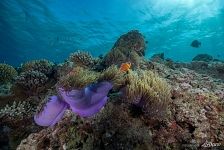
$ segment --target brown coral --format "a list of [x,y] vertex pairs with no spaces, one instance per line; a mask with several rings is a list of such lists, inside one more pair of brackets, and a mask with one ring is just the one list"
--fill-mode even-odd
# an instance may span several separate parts
[[43,59],[39,60],[35,60],[29,61],[22,65],[21,68],[22,72],[33,71],[37,71],[44,74],[48,76],[49,75],[52,73],[54,64],[51,62],[47,60]]
[[48,81],[48,77],[44,74],[40,72],[36,71],[27,71],[22,73],[16,78],[15,85],[15,89],[20,89],[29,95],[37,94],[41,92],[47,87],[46,84]]
[[14,78],[17,76],[17,71],[11,66],[7,64],[0,64],[0,83],[4,83],[9,82]]
[[97,60],[93,58],[90,54],[90,53],[83,51],[78,51],[76,52],[71,54],[69,60],[74,63],[74,65],[86,68],[90,68],[94,66],[97,62]]
[[125,62],[131,62],[133,65],[135,67],[139,66],[142,60],[141,56],[144,56],[145,51],[146,47],[144,39],[141,33],[140,33],[136,30],[135,30],[128,32],[129,33],[123,35],[117,40],[112,49],[105,57],[104,56],[103,63],[108,66],[115,64],[119,65]]

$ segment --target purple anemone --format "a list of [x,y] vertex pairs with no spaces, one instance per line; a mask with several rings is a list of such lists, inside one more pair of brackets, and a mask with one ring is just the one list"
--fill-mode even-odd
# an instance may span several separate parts
[[104,82],[95,83],[88,86],[83,89],[79,90],[75,90],[67,91],[62,88],[58,88],[58,95],[60,96],[52,96],[46,105],[43,109],[43,111],[35,115],[34,118],[35,122],[39,125],[44,126],[52,126],[56,124],[63,116],[64,113],[67,108],[69,108],[75,113],[82,117],[88,117],[92,116],[101,110],[101,109],[106,103],[108,98],[107,96],[108,92],[112,89],[112,84],[109,82],[104,81]]
[[34,120],[38,125],[43,126],[52,126],[56,124],[63,116],[65,111],[68,107],[68,105],[64,102],[60,100],[57,96],[51,96],[49,99],[49,100],[45,106],[44,105],[43,111],[34,116]]

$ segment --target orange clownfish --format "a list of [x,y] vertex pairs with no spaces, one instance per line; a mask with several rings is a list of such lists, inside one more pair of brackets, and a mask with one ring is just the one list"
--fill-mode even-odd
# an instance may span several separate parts
[[127,63],[122,63],[119,70],[123,72],[128,72],[131,67],[131,63],[129,62],[125,62]]

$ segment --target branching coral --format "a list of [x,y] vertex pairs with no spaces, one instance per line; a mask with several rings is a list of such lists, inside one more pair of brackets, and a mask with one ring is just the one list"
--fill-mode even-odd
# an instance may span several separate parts
[[25,116],[27,119],[28,115],[30,117],[33,115],[34,111],[33,107],[27,102],[24,101],[20,102],[22,101],[16,102],[15,103],[15,100],[11,106],[7,105],[3,108],[0,111],[0,117],[1,119],[5,118],[10,119],[23,119]]
[[97,60],[93,58],[90,54],[90,53],[82,51],[78,51],[76,52],[71,54],[69,60],[70,58],[70,61],[74,63],[76,65],[82,67],[93,67],[97,62]]
[[153,118],[154,117],[158,119],[162,119],[165,115],[167,113],[168,105],[170,101],[171,94],[170,93],[170,87],[164,80],[160,78],[154,73],[150,71],[138,71],[136,72],[130,72],[127,77],[127,80],[129,83],[126,87],[124,91],[126,98],[127,102],[135,105],[142,108],[143,112],[144,112],[145,116]]
[[23,64],[21,68],[22,72],[33,71],[37,71],[42,73],[46,75],[50,75],[52,73],[54,64],[51,62],[47,60],[43,59],[41,60],[34,60],[27,62],[24,64]]
[[97,81],[98,77],[99,77],[99,73],[92,71],[88,70],[90,69],[85,69],[81,67],[75,67],[68,75],[61,78],[58,84],[66,89],[72,89],[77,88],[75,89],[80,89],[88,85],[89,84],[94,82]]
[[4,83],[9,82],[15,77],[17,76],[17,71],[11,66],[7,64],[0,64],[0,83]]
[[48,77],[44,74],[40,72],[36,71],[29,71],[25,72],[22,72],[17,78],[15,84],[16,86],[24,90],[28,94],[36,94],[44,90],[46,86],[47,80],[48,82]]

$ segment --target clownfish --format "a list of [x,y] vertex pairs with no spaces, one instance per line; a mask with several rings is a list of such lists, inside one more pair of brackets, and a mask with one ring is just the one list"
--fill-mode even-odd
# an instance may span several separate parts
[[129,71],[131,67],[131,63],[129,62],[125,62],[127,63],[122,63],[119,69],[120,71],[124,72],[128,72]]

